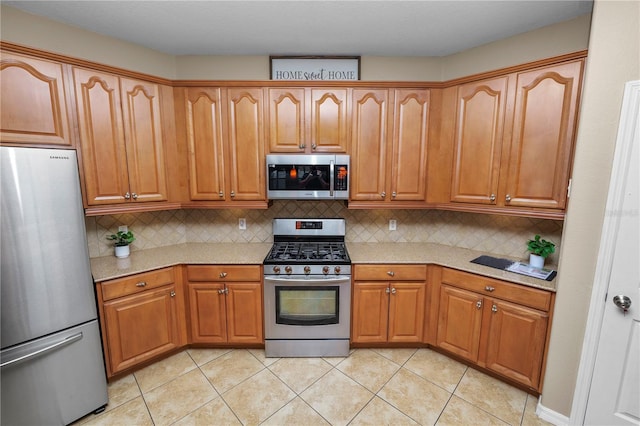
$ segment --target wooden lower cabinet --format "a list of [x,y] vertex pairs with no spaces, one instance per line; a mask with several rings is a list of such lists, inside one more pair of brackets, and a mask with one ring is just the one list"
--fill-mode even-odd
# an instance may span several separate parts
[[351,338],[353,343],[421,342],[423,338],[423,330],[425,314],[426,274],[426,267],[422,265],[384,265],[366,266],[356,265],[354,269],[352,332]]
[[175,278],[174,268],[165,268],[159,270],[118,279],[98,283],[98,295],[101,318],[105,356],[107,365],[107,373],[110,378],[119,373],[186,345],[186,331],[184,319],[184,303],[180,280]]
[[436,346],[521,384],[537,392],[542,389],[541,374],[546,354],[546,347],[550,330],[550,314],[553,303],[553,293],[449,269],[443,268],[440,291]]
[[190,343],[225,343],[258,344],[263,343],[263,329],[262,286],[260,280],[260,266],[255,265],[247,266],[225,265],[187,266],[190,333]]

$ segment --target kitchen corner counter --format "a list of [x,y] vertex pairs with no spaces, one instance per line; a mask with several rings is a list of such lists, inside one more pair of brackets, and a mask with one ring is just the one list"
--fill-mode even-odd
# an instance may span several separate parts
[[[394,263],[403,264],[434,264],[480,275],[555,292],[557,277],[552,281],[546,281],[469,262],[481,255],[493,255],[489,253],[431,243],[347,243],[347,248],[353,264]],[[508,256],[494,255],[494,257],[507,258],[514,261],[523,261]],[[556,265],[548,265],[553,269],[557,269]]]
[[90,259],[92,273],[96,282],[112,279],[165,267],[183,264],[242,264],[261,265],[272,245],[271,243],[187,243],[144,250],[132,251],[128,258],[119,259],[112,255],[94,258]]

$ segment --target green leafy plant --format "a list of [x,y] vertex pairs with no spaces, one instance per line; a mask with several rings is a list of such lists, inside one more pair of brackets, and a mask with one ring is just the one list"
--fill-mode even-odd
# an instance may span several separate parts
[[126,246],[132,243],[136,239],[131,231],[124,232],[119,230],[116,234],[113,234],[106,237],[109,240],[113,240],[116,247],[117,246]]
[[555,244],[552,242],[542,239],[541,239],[540,235],[535,235],[534,239],[527,241],[527,249],[532,253],[540,256],[544,258],[555,252]]

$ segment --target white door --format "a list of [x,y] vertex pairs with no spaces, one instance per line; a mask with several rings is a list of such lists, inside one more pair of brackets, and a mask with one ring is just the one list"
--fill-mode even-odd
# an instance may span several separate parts
[[[600,257],[597,276],[608,281],[608,285],[594,367],[584,422],[588,425],[640,425],[640,223],[639,208],[640,164],[640,82],[629,82],[626,87],[607,206],[600,251]],[[625,311],[624,303],[632,303]]]

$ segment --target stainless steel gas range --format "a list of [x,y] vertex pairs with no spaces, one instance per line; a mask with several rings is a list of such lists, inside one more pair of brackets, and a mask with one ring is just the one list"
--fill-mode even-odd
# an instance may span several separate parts
[[349,352],[351,289],[351,263],[344,241],[346,227],[344,219],[273,219],[274,245],[264,261],[265,352],[267,357],[300,357],[347,356]]

